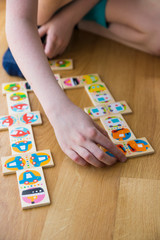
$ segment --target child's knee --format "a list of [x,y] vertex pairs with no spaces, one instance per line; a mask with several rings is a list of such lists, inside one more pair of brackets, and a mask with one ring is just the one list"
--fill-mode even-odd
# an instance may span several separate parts
[[152,30],[149,34],[148,34],[146,47],[148,48],[150,54],[157,56],[160,56],[160,29],[157,29],[157,30],[153,32]]
[[72,2],[72,0],[61,0],[57,1],[49,0],[39,0],[38,3],[38,11],[37,22],[39,26],[45,24],[58,10],[70,2]]

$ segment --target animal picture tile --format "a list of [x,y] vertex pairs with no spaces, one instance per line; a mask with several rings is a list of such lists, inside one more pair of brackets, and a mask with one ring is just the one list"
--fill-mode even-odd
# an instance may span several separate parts
[[108,133],[112,141],[115,143],[127,140],[131,140],[136,138],[126,122],[122,116],[123,115],[118,114],[116,115],[114,115],[103,117],[100,119],[104,127]]
[[73,63],[72,59],[60,59],[56,60],[49,60],[49,63],[52,70],[69,70],[73,69]]
[[54,165],[53,159],[51,154],[50,150],[43,150],[41,151],[25,153],[19,153],[19,155],[15,155],[4,157],[1,158],[2,167],[2,171],[4,175],[13,174],[18,170],[28,169],[32,168],[43,167],[53,167]]
[[9,128],[9,134],[11,147],[12,153],[13,154],[21,153],[30,152],[36,151],[36,148],[34,139],[33,135],[32,128],[30,125],[26,126],[27,125],[20,125],[22,126],[16,125],[18,126],[13,126]]
[[[126,141],[121,142],[120,144],[116,144],[116,145],[126,156],[126,157],[130,158],[140,156],[146,155],[154,153],[154,150],[147,140],[146,138],[141,138],[137,139]],[[107,150],[108,149],[102,148],[105,153],[112,157],[114,157],[114,155]]]
[[22,208],[24,209],[36,207],[43,206],[50,204],[50,201],[46,184],[42,168],[40,167],[35,168],[37,169],[33,168],[25,170],[20,170],[16,172],[17,176],[18,185],[21,203]]

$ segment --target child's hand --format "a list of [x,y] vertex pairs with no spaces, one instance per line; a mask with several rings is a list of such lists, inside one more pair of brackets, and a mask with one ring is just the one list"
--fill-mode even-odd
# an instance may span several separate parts
[[38,29],[40,37],[44,37],[42,36],[46,35],[46,41],[44,49],[45,53],[48,58],[52,58],[57,56],[58,55],[62,54],[68,45],[71,38],[74,26],[71,22],[67,21],[65,21],[65,19],[61,13],[57,13],[52,19]]
[[[95,123],[88,115],[72,103],[61,109],[61,113],[57,114],[56,117],[49,116],[51,122],[54,128],[57,139],[63,151],[74,161],[80,165],[85,165],[88,163],[96,167],[102,167],[106,165],[112,165],[118,161],[123,162],[127,159],[122,152],[110,141],[108,135],[105,130]],[[98,144],[108,149],[116,158],[111,157],[104,153],[97,145]]]

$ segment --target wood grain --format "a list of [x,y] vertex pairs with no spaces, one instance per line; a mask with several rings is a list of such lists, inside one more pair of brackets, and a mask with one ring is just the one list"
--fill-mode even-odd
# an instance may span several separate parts
[[[121,177],[140,179],[148,179],[140,185],[147,189],[148,184],[150,186],[145,204],[146,210],[141,221],[142,215],[137,212],[136,217],[133,211],[130,211],[132,219],[136,219],[147,239],[158,239],[159,236],[160,226],[155,213],[159,211],[159,202],[155,192],[159,185],[159,181],[155,183],[154,191],[151,190],[153,180],[160,180],[160,164],[159,160],[160,152],[160,96],[159,92],[160,86],[160,58],[148,55],[121,45],[112,41],[87,33],[75,30],[72,40],[66,51],[61,58],[65,59],[69,58],[74,59],[74,70],[60,71],[61,77],[77,76],[90,73],[98,73],[111,92],[116,101],[123,99],[127,102],[133,111],[132,114],[125,116],[126,121],[135,134],[137,138],[146,137],[156,151],[155,154],[129,160],[124,164],[119,163],[111,168],[97,169],[90,167],[83,168],[73,163],[61,150],[55,137],[54,132],[39,102],[34,93],[30,92],[29,95],[32,111],[40,110],[42,117],[43,125],[33,127],[33,131],[37,148],[37,150],[50,149],[55,161],[55,168],[44,169],[45,176],[51,202],[50,206],[30,210],[22,211],[19,196],[16,175],[8,176],[2,176],[2,171],[0,168],[0,221],[1,225],[0,240],[18,240],[25,239],[29,240],[33,239],[40,240],[52,239],[59,240],[63,239],[68,240],[79,240],[83,239],[88,240],[111,240],[116,234],[118,228],[117,223],[121,228],[121,223],[117,221],[115,229],[116,213],[118,207],[125,213],[124,206],[118,201],[119,183]],[[84,89],[66,90],[67,96],[77,105],[82,108],[92,106],[91,102]],[[7,48],[4,26],[5,26],[5,0],[0,0],[0,60]],[[9,136],[8,131],[0,132],[0,156],[7,156],[11,154],[9,143]],[[20,80],[17,78],[8,76],[0,65],[0,84]],[[0,93],[0,115],[8,115],[6,97]],[[152,217],[153,221],[151,226],[154,231],[148,232],[148,216]],[[144,200],[143,191],[138,194],[138,199]],[[152,202],[154,203],[153,212],[147,205],[147,200],[150,207]],[[128,229],[132,228],[130,220],[128,224]],[[133,194],[134,190],[134,183],[133,185],[133,191],[128,193]]]
[[113,240],[136,240],[134,239],[141,240],[154,240],[160,238],[160,206],[159,202],[160,196],[160,180],[143,179],[121,178],[119,191],[118,204],[117,210],[115,227]]

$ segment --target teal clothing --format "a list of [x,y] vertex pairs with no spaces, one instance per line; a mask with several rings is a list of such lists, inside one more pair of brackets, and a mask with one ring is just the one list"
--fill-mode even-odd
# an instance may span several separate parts
[[97,4],[85,15],[83,19],[86,20],[90,21],[94,21],[106,28],[110,26],[109,25],[106,21],[105,10],[107,2],[107,0],[100,0],[98,4]]

